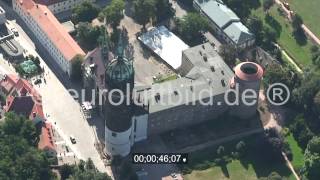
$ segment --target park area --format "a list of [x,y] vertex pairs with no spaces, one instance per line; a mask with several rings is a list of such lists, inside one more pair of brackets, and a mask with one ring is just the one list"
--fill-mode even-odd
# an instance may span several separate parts
[[[302,68],[312,63],[311,58],[312,60],[310,48],[313,46],[312,42],[308,40],[305,42],[297,42],[293,35],[293,29],[288,19],[286,19],[285,15],[279,10],[279,6],[275,4],[276,5],[272,6],[268,13],[269,13],[270,17],[266,18],[267,13],[263,11],[263,8],[261,7],[257,9],[252,10],[252,14],[260,18],[264,23],[266,25],[275,30],[277,35],[277,42],[281,47],[285,49],[288,54],[293,58],[298,65]],[[320,3],[320,0],[316,0],[319,1]]]
[[295,169],[298,169],[302,167],[304,163],[304,153],[303,149],[299,146],[297,142],[293,136],[291,132],[287,137],[286,135],[286,140],[290,146],[290,149],[291,147],[293,157],[291,162]]
[[246,144],[247,149],[245,155],[238,156],[237,152],[236,147],[240,140],[230,142],[223,144],[225,150],[224,157],[228,159],[226,163],[222,165],[217,163],[217,158],[219,158],[216,154],[217,147],[213,147],[200,151],[192,153],[189,156],[190,161],[192,163],[182,167],[182,170],[184,174],[184,178],[187,180],[191,180],[195,179],[200,180],[208,180],[217,179],[222,180],[226,179],[231,180],[237,180],[241,179],[250,180],[254,180],[258,179],[262,177],[267,177],[270,173],[274,172],[278,173],[282,177],[291,180],[296,180],[284,162],[269,161],[265,159],[263,154],[256,149],[256,135],[245,138],[246,139],[241,140]]
[[320,37],[320,24],[319,26],[320,19],[320,13],[319,9],[320,5],[320,0],[286,0],[290,5],[291,10],[292,10],[302,16],[303,19],[305,24],[306,24],[316,36]]

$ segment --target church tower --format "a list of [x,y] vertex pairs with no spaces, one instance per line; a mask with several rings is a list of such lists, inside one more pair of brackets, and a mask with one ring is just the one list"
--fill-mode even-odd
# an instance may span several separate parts
[[116,58],[109,63],[106,68],[106,77],[105,81],[107,90],[107,99],[105,103],[105,118],[106,116],[105,125],[105,150],[107,154],[112,156],[119,155],[123,157],[129,154],[131,149],[132,115],[133,117],[132,106],[132,92],[134,85],[134,70],[132,61],[130,61],[125,57],[124,52],[125,45],[123,39],[123,33],[121,31],[119,41],[117,47]]

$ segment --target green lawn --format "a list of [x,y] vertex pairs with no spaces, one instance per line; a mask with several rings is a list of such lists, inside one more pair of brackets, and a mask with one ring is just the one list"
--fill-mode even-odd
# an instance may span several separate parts
[[250,165],[246,168],[243,166],[239,160],[235,160],[228,164],[227,165],[225,169],[216,166],[206,170],[200,171],[193,171],[191,174],[184,176],[186,180],[209,180],[214,179],[221,180],[225,179],[236,180],[254,180],[258,179],[253,167]]
[[307,43],[303,45],[297,43],[295,39],[292,35],[292,28],[290,22],[282,16],[280,14],[278,11],[278,7],[279,6],[275,5],[270,9],[269,14],[276,20],[274,24],[270,25],[265,20],[265,12],[263,12],[262,8],[259,8],[252,11],[252,15],[253,14],[261,18],[264,22],[267,25],[271,28],[276,30],[278,32],[278,36],[277,41],[288,53],[295,61],[300,67],[303,67],[307,65],[311,64],[311,57],[310,48],[313,44],[309,41],[307,41]]
[[287,140],[289,144],[293,154],[293,158],[292,162],[293,166],[298,168],[303,166],[304,160],[304,155],[303,151],[299,146],[297,142],[294,138],[292,134],[290,134],[290,135],[286,137],[286,141]]
[[[280,162],[267,162],[262,158],[260,153],[255,151],[254,147],[256,143],[255,135],[244,139],[244,141],[249,149],[246,156],[242,158],[238,159],[234,159],[230,162],[224,166],[215,165],[214,160],[216,157],[215,153],[217,147],[208,148],[202,151],[189,154],[189,162],[192,163],[183,167],[187,168],[192,169],[191,174],[185,174],[184,176],[186,180],[222,180],[224,179],[237,180],[241,179],[246,180],[255,180],[261,177],[266,177],[272,172],[278,172],[282,176],[287,178],[291,180],[295,180],[293,175],[285,164]],[[235,141],[224,144],[227,153],[225,154],[229,154],[236,149],[234,149],[235,145],[239,140]]]
[[154,83],[162,83],[162,82],[174,80],[178,78],[179,77],[175,74],[173,74],[165,77],[161,77],[158,79],[154,80]]
[[302,16],[303,19],[305,24],[319,37],[320,37],[320,24],[319,26],[320,18],[320,13],[319,9],[320,5],[320,0],[286,0],[290,5],[291,9],[295,11]]

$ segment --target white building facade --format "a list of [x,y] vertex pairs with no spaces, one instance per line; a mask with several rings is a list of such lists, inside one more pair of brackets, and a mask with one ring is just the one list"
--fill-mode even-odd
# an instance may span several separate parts
[[95,2],[95,0],[57,0],[36,0],[35,2],[39,3],[40,4],[46,5],[51,11],[51,12],[55,14],[59,13],[73,9],[76,5],[80,4],[86,1],[93,2]]
[[48,9],[46,6],[34,3],[32,0],[13,0],[13,8],[34,34],[40,42],[43,45],[59,66],[63,72],[70,76],[72,72],[72,67],[71,62],[72,58],[78,54],[80,55],[84,55],[84,53],[80,47],[76,43],[72,38]]

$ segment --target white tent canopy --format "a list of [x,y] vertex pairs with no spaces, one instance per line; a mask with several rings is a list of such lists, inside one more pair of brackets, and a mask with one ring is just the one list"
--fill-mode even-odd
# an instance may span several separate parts
[[176,69],[180,67],[181,66],[182,58],[182,51],[183,51],[189,48],[190,47],[186,44],[184,42],[171,32],[164,26],[159,26],[161,27],[154,28],[138,37],[139,40],[155,53],[166,62],[173,68]]

